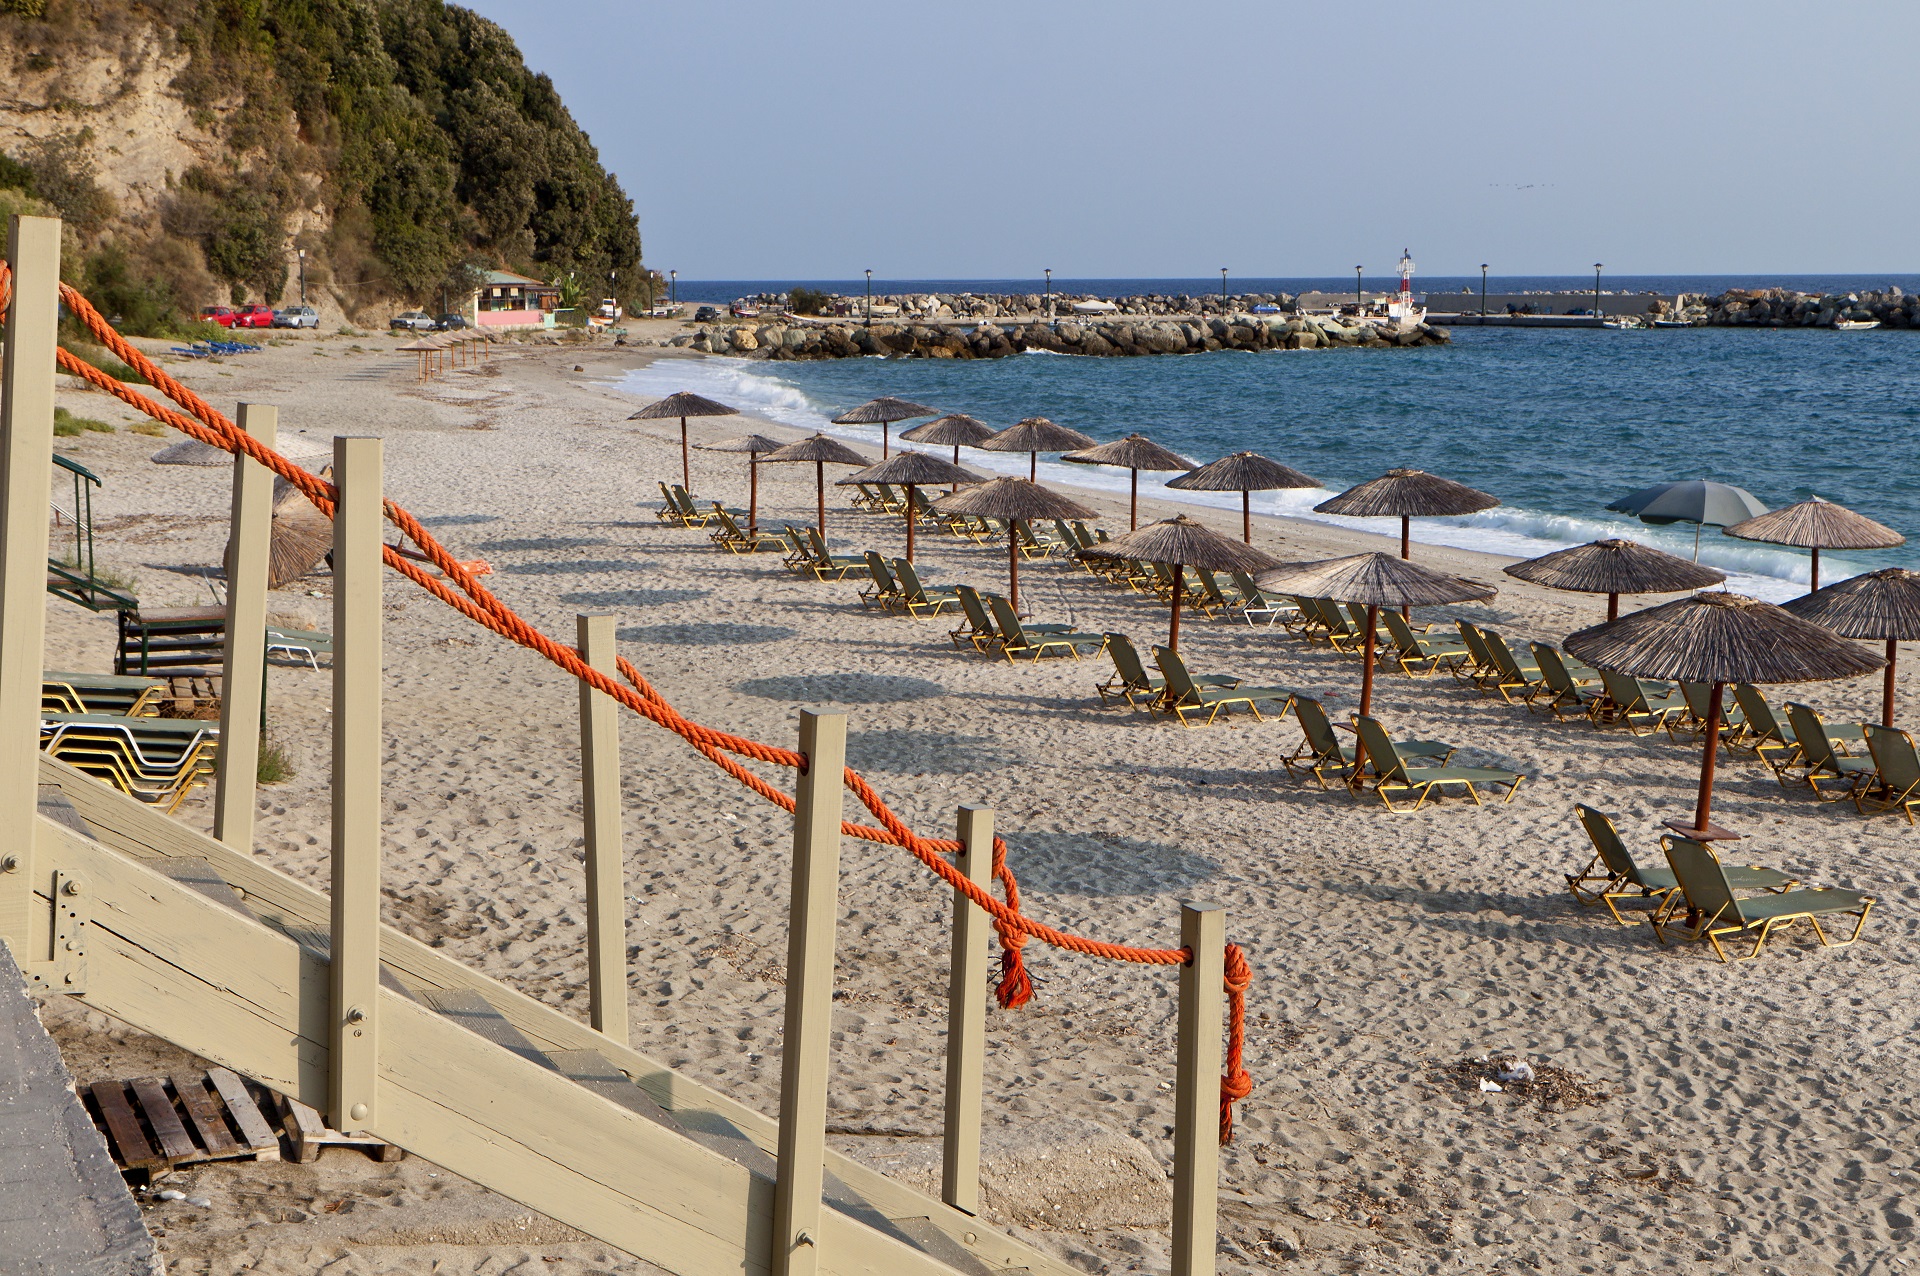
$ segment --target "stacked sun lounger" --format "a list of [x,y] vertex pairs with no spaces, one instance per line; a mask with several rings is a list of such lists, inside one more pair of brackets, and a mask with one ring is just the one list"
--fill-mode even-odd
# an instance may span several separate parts
[[[42,751],[170,813],[213,771],[219,728],[208,721],[137,716],[113,712],[68,712],[42,710],[40,744]],[[75,674],[43,683],[43,705],[47,686],[72,690]],[[136,699],[128,708],[151,702]]]

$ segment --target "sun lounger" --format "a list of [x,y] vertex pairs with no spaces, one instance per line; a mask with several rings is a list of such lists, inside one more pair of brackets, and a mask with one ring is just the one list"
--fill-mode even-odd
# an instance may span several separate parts
[[1369,763],[1375,770],[1374,791],[1391,812],[1402,810],[1393,806],[1389,792],[1417,794],[1412,810],[1418,810],[1436,788],[1455,785],[1464,787],[1477,806],[1481,804],[1478,785],[1508,785],[1504,802],[1509,802],[1525,774],[1494,768],[1455,766],[1451,764],[1420,766],[1419,759],[1400,754],[1383,724],[1371,717],[1360,717],[1354,722]]
[[1597,724],[1624,724],[1632,735],[1649,735],[1665,726],[1673,734],[1668,721],[1685,713],[1685,702],[1678,689],[1657,683],[1645,682],[1628,675],[1612,671],[1600,671],[1604,697],[1595,704],[1592,719]]
[[1441,668],[1449,668],[1468,659],[1468,651],[1463,640],[1454,636],[1417,634],[1403,617],[1395,610],[1383,608],[1381,615],[1389,641],[1387,649],[1406,674],[1416,677],[1430,677]]
[[265,654],[270,655],[277,652],[296,660],[305,660],[311,668],[318,670],[317,655],[334,653],[334,643],[332,635],[320,632],[269,626],[266,633]]
[[1481,635],[1485,651],[1495,673],[1482,680],[1482,690],[1490,688],[1509,704],[1515,703],[1514,693],[1518,692],[1530,707],[1532,699],[1543,687],[1537,665],[1519,659],[1502,635],[1493,630],[1481,629]]
[[713,509],[718,528],[710,534],[710,539],[717,545],[734,553],[755,553],[764,548],[779,548],[785,543],[782,537],[774,533],[757,529],[751,533],[741,526],[733,512],[715,503]]
[[[1326,788],[1326,772],[1330,770],[1347,780],[1354,765],[1357,751],[1355,747],[1341,743],[1334,724],[1328,719],[1320,702],[1312,697],[1297,696],[1293,707],[1303,732],[1303,743],[1293,754],[1282,757],[1282,764],[1292,774],[1297,767],[1312,774],[1322,788]],[[1443,765],[1453,753],[1453,746],[1436,741],[1403,741],[1395,743],[1397,751],[1423,765]],[[1353,731],[1351,724],[1340,724],[1342,729]]]
[[1046,655],[1067,655],[1078,661],[1085,654],[1098,655],[1107,648],[1107,634],[1084,633],[1064,626],[1023,624],[1007,600],[997,595],[987,595],[986,600],[1000,636],[1000,650],[1011,663],[1022,652],[1030,653],[1030,660],[1035,661]]
[[657,521],[684,526],[684,516],[668,485],[663,481],[657,484],[663,501],[661,507],[654,512]]
[[[1124,701],[1131,706],[1138,707],[1140,701],[1135,698],[1144,696],[1150,713],[1160,712],[1160,706],[1156,703],[1163,695],[1166,685],[1165,677],[1147,671],[1137,650],[1125,634],[1108,633],[1106,651],[1116,664],[1114,676],[1095,686],[1103,705]],[[1194,682],[1212,686],[1237,686],[1238,679],[1225,675],[1199,675],[1194,677]]]
[[965,627],[951,631],[949,635],[956,647],[970,646],[978,652],[989,654],[998,647],[1001,640],[990,615],[985,601],[971,586],[959,585],[954,590],[967,623]]
[[902,604],[902,588],[888,568],[885,561],[877,551],[867,550],[862,555],[868,567],[869,583],[859,588],[859,596],[863,607],[877,604],[884,610],[891,610]]
[[[1851,890],[1833,889],[1795,890],[1740,899],[1712,848],[1700,842],[1672,836],[1661,839],[1668,862],[1686,902],[1691,926],[1673,927],[1670,921],[1680,910],[1654,914],[1655,934],[1664,945],[1672,928],[1687,940],[1707,939],[1722,962],[1730,961],[1720,937],[1754,935],[1754,948],[1740,961],[1755,958],[1774,931],[1796,920],[1807,920],[1822,946],[1844,946],[1859,938],[1875,897]],[[1846,940],[1830,941],[1819,919],[1834,916],[1855,916],[1853,931]]]
[[[1686,708],[1678,723],[1679,727],[1696,736],[1705,732],[1712,688],[1708,684],[1695,682],[1682,682],[1678,685]],[[1725,695],[1723,690],[1721,713],[1721,741],[1729,745],[1739,733],[1743,724],[1742,714],[1735,697]]]
[[669,497],[679,512],[679,521],[684,527],[703,527],[713,518],[710,511],[700,509],[692,495],[682,485],[668,485]]
[[[1874,761],[1869,757],[1848,756],[1836,750],[1834,744],[1835,736],[1816,710],[1804,704],[1786,702],[1785,709],[1800,751],[1800,763],[1806,768],[1802,776],[1819,800],[1837,800],[1854,795],[1859,786],[1870,781],[1876,773]],[[1819,787],[1822,778],[1845,784],[1845,791],[1831,798]]]
[[954,589],[928,589],[924,587],[913,564],[904,559],[897,558],[892,562],[901,587],[900,604],[912,615],[937,615],[946,607],[959,605],[961,595]]
[[[1607,814],[1585,804],[1576,804],[1575,812],[1595,850],[1592,859],[1579,874],[1566,875],[1569,891],[1582,906],[1605,905],[1619,925],[1630,924],[1620,913],[1615,900],[1637,897],[1649,899],[1659,906],[1665,905],[1679,886],[1670,868],[1638,865]],[[1797,880],[1784,872],[1754,866],[1725,868],[1732,889],[1782,891],[1793,888]]]
[[125,716],[153,716],[159,712],[158,701],[169,688],[166,682],[144,677],[55,671],[45,671],[42,684],[42,708],[44,712],[78,714],[101,713]]
[[817,578],[839,580],[851,575],[856,576],[867,573],[867,566],[862,559],[832,555],[818,529],[810,527],[805,530],[810,556],[807,569]]
[[1898,809],[1905,815],[1910,825],[1915,823],[1913,807],[1920,804],[1920,759],[1911,735],[1903,731],[1877,724],[1868,724],[1864,727],[1866,742],[1875,766],[1875,773],[1869,781],[1856,787],[1853,800],[1863,815]]
[[1281,687],[1248,687],[1236,679],[1229,685],[1222,685],[1218,674],[1202,682],[1189,673],[1181,656],[1170,648],[1155,646],[1154,657],[1164,679],[1164,688],[1159,706],[1163,712],[1172,712],[1184,727],[1192,727],[1188,714],[1205,714],[1203,725],[1208,725],[1234,705],[1244,705],[1257,721],[1265,720],[1260,707],[1264,705],[1277,717],[1284,717],[1297,695],[1294,689]]
[[1585,717],[1591,718],[1595,705],[1603,698],[1603,691],[1586,684],[1588,680],[1572,673],[1560,652],[1545,643],[1533,642],[1531,648],[1540,677],[1540,687],[1528,702],[1529,710],[1540,704],[1558,720],[1564,720],[1569,712],[1576,712]]
[[1230,574],[1240,596],[1238,607],[1239,613],[1250,626],[1261,620],[1270,627],[1278,623],[1293,631],[1301,619],[1299,609],[1290,600],[1268,597],[1246,572],[1235,569]]
[[1455,665],[1451,670],[1457,680],[1476,687],[1486,694],[1488,679],[1498,679],[1500,672],[1489,652],[1483,632],[1476,626],[1466,620],[1457,620],[1456,624],[1461,638],[1469,654],[1465,662]]

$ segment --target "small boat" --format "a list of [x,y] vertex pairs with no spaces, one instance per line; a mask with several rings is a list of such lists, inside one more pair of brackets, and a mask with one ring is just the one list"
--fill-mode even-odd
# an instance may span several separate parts
[[1833,325],[1836,330],[1849,331],[1861,331],[1874,329],[1881,326],[1881,321],[1875,320],[1836,320]]
[[1656,319],[1652,321],[1652,328],[1688,328],[1694,326],[1689,320]]
[[1118,305],[1108,300],[1096,299],[1075,301],[1071,306],[1071,311],[1076,314],[1106,314],[1117,313],[1119,309]]

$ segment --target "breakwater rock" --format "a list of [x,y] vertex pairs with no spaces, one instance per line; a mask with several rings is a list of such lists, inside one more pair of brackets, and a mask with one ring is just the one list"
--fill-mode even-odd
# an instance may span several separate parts
[[1669,314],[1665,303],[1656,303],[1655,316],[1675,318],[1705,326],[1833,327],[1837,322],[1877,321],[1890,328],[1920,328],[1920,295],[1904,294],[1899,287],[1891,287],[1887,291],[1843,294],[1812,294],[1780,289],[1732,289],[1714,296],[1682,293]]
[[1103,318],[1000,324],[887,323],[861,324],[780,322],[707,326],[669,338],[664,344],[701,352],[778,360],[809,360],[874,356],[963,359],[991,359],[1035,350],[1093,356],[1134,356],[1195,353],[1224,349],[1249,351],[1346,347],[1391,348],[1447,344],[1447,330],[1424,325],[1401,329],[1322,316],[1288,315],[1163,319]]

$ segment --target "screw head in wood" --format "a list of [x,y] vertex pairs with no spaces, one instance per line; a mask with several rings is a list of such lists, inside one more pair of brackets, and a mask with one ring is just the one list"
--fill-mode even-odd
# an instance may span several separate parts
[[355,1103],[350,1109],[349,1116],[355,1120],[364,1120],[368,1115],[369,1109],[365,1103]]

